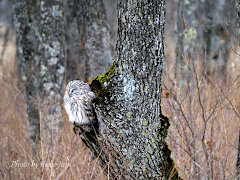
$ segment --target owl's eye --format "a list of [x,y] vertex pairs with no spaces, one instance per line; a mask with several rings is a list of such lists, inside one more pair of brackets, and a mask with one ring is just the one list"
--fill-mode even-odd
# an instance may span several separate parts
[[75,90],[75,89],[72,89],[69,94],[69,95],[71,98],[73,94]]

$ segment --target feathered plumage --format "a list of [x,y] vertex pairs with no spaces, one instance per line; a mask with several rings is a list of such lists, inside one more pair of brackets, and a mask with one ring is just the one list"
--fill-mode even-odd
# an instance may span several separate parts
[[64,105],[67,113],[69,117],[69,121],[72,122],[75,126],[80,125],[87,125],[92,126],[96,128],[98,124],[96,114],[93,107],[92,102],[92,101],[95,97],[95,93],[91,91],[91,90],[88,84],[80,81],[79,80],[75,80],[70,82],[69,82],[66,88],[66,89],[64,97]]

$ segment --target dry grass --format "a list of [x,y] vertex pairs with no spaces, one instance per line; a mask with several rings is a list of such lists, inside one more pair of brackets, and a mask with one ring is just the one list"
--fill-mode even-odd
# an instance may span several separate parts
[[[168,44],[167,49],[168,53],[167,62],[164,75],[164,82],[162,106],[164,114],[168,115],[172,124],[169,131],[168,143],[172,151],[172,156],[176,163],[178,170],[184,179],[202,179],[206,178],[213,179],[234,179],[236,173],[235,168],[237,153],[237,143],[238,139],[240,107],[239,58],[233,52],[229,61],[226,82],[222,82],[219,78],[214,75],[207,81],[203,70],[200,65],[200,58],[194,62],[188,58],[189,73],[191,74],[191,81],[180,88],[173,84],[177,84],[173,78],[174,74],[174,47],[172,39],[167,39]],[[58,131],[59,133],[49,137],[47,141],[43,139],[36,155],[32,152],[28,135],[28,124],[25,120],[25,112],[23,91],[18,84],[16,69],[14,40],[11,40],[7,45],[3,62],[1,66],[0,95],[0,141],[1,145],[0,152],[0,179],[106,179],[97,161],[92,159],[89,150],[85,148],[78,137],[74,135],[71,124],[69,123],[65,114],[63,128]],[[1,38],[0,43],[0,52],[2,52],[3,43]]]
[[190,77],[190,80],[181,86],[176,86],[177,82],[174,78],[174,46],[170,39],[167,39],[167,43],[168,54],[166,67],[164,77],[163,97],[162,104],[163,112],[170,118],[171,124],[169,132],[168,141],[169,145],[172,150],[172,156],[177,166],[180,173],[184,179],[235,179],[236,173],[237,152],[238,138],[240,123],[240,71],[239,56],[232,51],[230,55],[227,67],[227,73],[224,80],[220,79],[217,73],[208,76],[206,72],[202,67],[201,59],[198,56],[195,61],[192,59],[186,58],[187,69],[185,73]]

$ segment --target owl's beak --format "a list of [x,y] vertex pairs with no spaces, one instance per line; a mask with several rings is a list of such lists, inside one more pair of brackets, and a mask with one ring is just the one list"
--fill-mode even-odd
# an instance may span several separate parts
[[72,97],[72,94],[69,94],[69,97]]

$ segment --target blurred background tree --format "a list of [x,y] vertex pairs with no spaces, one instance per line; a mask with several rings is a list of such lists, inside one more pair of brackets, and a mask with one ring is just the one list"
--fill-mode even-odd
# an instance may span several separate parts
[[67,52],[66,57],[67,61],[66,70],[66,79],[67,81],[75,79],[79,79],[84,81],[92,79],[96,76],[102,74],[108,70],[112,63],[114,58],[113,53],[113,48],[108,26],[104,4],[102,0],[94,0],[84,1],[72,0],[68,0],[65,6],[66,34],[66,50]]
[[231,42],[231,38],[235,38],[234,37],[235,28],[232,27],[233,17],[236,17],[235,11],[233,11],[234,7],[234,0],[226,1],[227,0],[198,1],[192,0],[180,1],[176,0],[174,10],[174,18],[175,20],[174,27],[176,39],[176,49],[175,72],[175,78],[180,78],[177,81],[178,85],[182,86],[186,81],[190,81],[191,77],[186,73],[187,68],[188,70],[189,59],[193,59],[202,58],[202,66],[206,73],[205,79],[215,74],[223,79],[223,81],[226,76],[226,63],[228,59],[229,55],[229,50],[232,46]]
[[[62,122],[62,110],[61,105],[62,101],[61,94],[63,93],[64,77],[65,68],[64,57],[64,45],[63,47],[64,37],[63,4],[60,0],[54,1],[48,1],[44,0],[40,1],[29,1],[22,0],[18,1],[13,1],[15,11],[14,16],[14,23],[16,28],[17,46],[17,52],[19,71],[19,76],[23,83],[26,103],[27,117],[29,124],[29,134],[32,140],[33,148],[36,148],[36,144],[39,143],[40,137],[40,120],[45,121],[47,126],[41,128],[44,137],[49,137],[52,130],[56,130]],[[44,109],[45,104],[48,104],[48,110]]]

